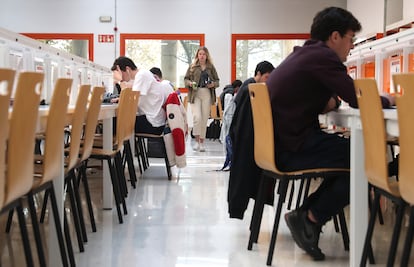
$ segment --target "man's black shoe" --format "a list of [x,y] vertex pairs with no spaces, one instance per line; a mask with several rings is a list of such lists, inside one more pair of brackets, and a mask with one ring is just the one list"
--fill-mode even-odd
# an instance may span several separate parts
[[321,226],[311,222],[307,217],[307,210],[299,209],[285,214],[285,220],[294,240],[298,246],[304,250],[316,261],[321,261],[325,259],[325,256],[322,252],[318,246],[320,231],[321,233]]

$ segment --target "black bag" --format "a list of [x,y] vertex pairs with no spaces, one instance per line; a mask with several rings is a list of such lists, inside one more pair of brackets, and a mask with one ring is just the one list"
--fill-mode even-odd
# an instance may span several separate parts
[[148,138],[147,143],[147,156],[150,158],[164,158],[166,154],[165,149],[165,147],[164,142],[160,139],[162,138]]
[[215,140],[219,138],[221,130],[221,120],[217,119],[214,119],[207,128],[206,134],[206,138]]

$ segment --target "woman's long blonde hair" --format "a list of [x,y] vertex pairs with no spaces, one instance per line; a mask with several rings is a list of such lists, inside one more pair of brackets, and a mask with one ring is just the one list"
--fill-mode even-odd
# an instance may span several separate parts
[[200,46],[195,54],[192,65],[195,66],[195,65],[199,65],[199,61],[198,56],[199,51],[203,50],[206,54],[206,65],[213,65],[212,59],[210,55],[209,50],[204,46]]

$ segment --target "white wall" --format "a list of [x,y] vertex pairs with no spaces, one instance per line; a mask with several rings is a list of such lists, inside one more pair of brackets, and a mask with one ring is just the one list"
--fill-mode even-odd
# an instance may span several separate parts
[[[360,21],[363,28],[359,36],[371,37],[378,33],[384,33],[384,3],[387,1],[387,26],[397,27],[414,21],[414,0],[364,0],[365,1],[357,0],[347,0],[347,9],[353,13]],[[398,21],[396,21],[399,16],[400,18],[402,13],[402,18]]]
[[[57,33],[95,33],[94,59],[96,63],[107,66],[111,66],[113,61],[119,54],[119,42],[113,43],[98,43],[97,34],[114,34],[115,18],[117,18],[118,33],[204,33],[206,44],[212,55],[223,86],[231,81],[231,33],[308,33],[312,19],[316,12],[328,6],[338,6],[346,8],[346,0],[196,0],[117,0],[117,10],[115,14],[115,0],[74,0],[68,1],[46,0],[15,0],[11,1],[2,1],[0,12],[0,26],[16,32]],[[99,23],[99,17],[103,15],[111,15],[113,19],[112,23]],[[364,18],[364,13],[357,17]],[[347,0],[355,2],[360,0]],[[367,0],[372,2],[378,0]]]

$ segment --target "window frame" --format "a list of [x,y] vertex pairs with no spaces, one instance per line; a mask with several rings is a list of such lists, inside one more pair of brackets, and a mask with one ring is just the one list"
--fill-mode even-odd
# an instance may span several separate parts
[[38,39],[45,40],[87,40],[88,42],[88,53],[89,59],[88,57],[89,62],[94,60],[94,34],[92,33],[87,33],[83,34],[77,33],[21,33],[21,34],[31,38],[33,39],[40,40]]
[[[197,40],[200,42],[200,46],[204,46],[205,44],[205,34],[149,34],[121,33],[120,36],[120,55],[123,56],[125,55],[126,47],[126,41],[129,40],[183,40]],[[182,92],[186,92],[189,90],[186,88],[177,88]]]
[[231,79],[233,82],[236,78],[236,60],[237,46],[236,48],[237,41],[246,40],[296,40],[294,39],[301,40],[301,39],[305,40],[310,38],[310,34],[308,33],[284,33],[282,34],[232,34],[231,41]]
[[125,55],[126,43],[127,40],[149,40],[153,39],[164,40],[199,40],[200,42],[200,46],[204,46],[205,42],[205,34],[139,34],[125,33],[121,33],[120,36],[120,55]]

